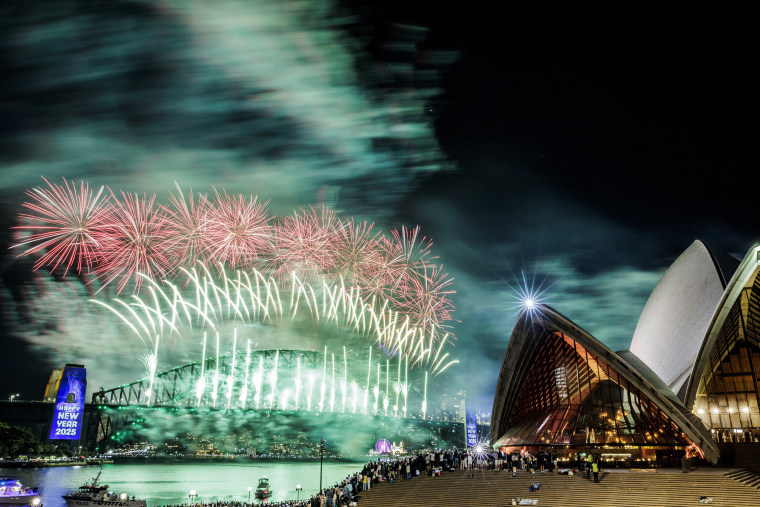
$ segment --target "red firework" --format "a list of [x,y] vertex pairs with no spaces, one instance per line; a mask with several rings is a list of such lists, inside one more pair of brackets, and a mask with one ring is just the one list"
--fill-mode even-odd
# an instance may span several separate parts
[[450,297],[455,291],[451,289],[453,278],[443,271],[443,267],[425,263],[422,267],[422,276],[407,288],[396,302],[400,310],[409,316],[413,323],[427,331],[434,325],[441,325],[447,321],[451,320],[454,307]]
[[335,252],[335,276],[342,276],[347,285],[365,286],[368,279],[368,275],[372,276],[376,271],[377,264],[381,259],[379,248],[379,239],[380,233],[372,231],[374,225],[366,222],[355,223],[352,218],[350,221],[344,221],[338,231]]
[[402,312],[427,332],[431,326],[440,326],[452,319],[451,278],[433,263],[432,242],[420,234],[420,228],[399,228],[388,238],[373,230],[373,224],[340,221],[330,209],[324,207],[301,210],[283,219],[273,228],[266,204],[255,198],[216,192],[213,202],[190,192],[187,200],[178,185],[178,195],[170,194],[168,205],[154,208],[155,197],[124,194],[120,202],[113,193],[93,192],[83,181],[78,187],[64,179],[62,185],[47,183],[49,188],[35,188],[26,193],[32,200],[22,204],[33,213],[21,214],[24,224],[18,227],[27,233],[15,247],[28,247],[21,255],[39,254],[34,266],[65,267],[64,274],[74,266],[78,272],[94,269],[104,285],[114,283],[120,293],[131,281],[138,292],[144,276],[154,279],[169,278],[179,267],[191,265],[201,259],[210,264],[238,268],[256,267],[277,276],[284,283],[291,282],[293,273],[302,281],[334,280],[342,276],[347,285],[357,285],[366,300]]
[[392,230],[392,239],[385,242],[384,246],[387,253],[388,264],[386,276],[389,280],[389,293],[394,299],[411,289],[425,277],[425,264],[438,257],[431,255],[432,241],[421,235],[419,225],[411,230],[402,225],[401,230]]
[[312,207],[308,210],[302,210],[282,219],[277,227],[277,262],[274,267],[275,273],[282,281],[290,280],[293,273],[302,281],[309,281],[315,277],[332,271],[335,267],[337,252],[337,248],[343,225],[329,208],[323,207],[316,209]]
[[83,180],[78,187],[73,183],[63,179],[63,185],[52,184],[43,177],[49,188],[35,188],[26,193],[33,201],[22,203],[34,214],[19,214],[22,220],[29,221],[30,225],[22,225],[14,228],[30,232],[20,243],[13,245],[13,248],[31,246],[19,255],[43,254],[35,261],[34,270],[44,266],[51,266],[53,270],[60,266],[64,266],[64,276],[73,265],[80,275],[83,267],[88,271],[94,264],[99,246],[94,237],[97,230],[102,224],[106,214],[108,199],[103,193],[104,186],[94,193]]
[[134,291],[138,292],[143,280],[141,274],[156,279],[166,277],[173,272],[178,261],[162,249],[163,232],[161,227],[164,222],[163,214],[154,208],[155,195],[149,197],[122,193],[123,201],[119,201],[112,195],[115,204],[110,211],[107,224],[99,228],[96,235],[97,242],[100,245],[97,272],[104,286],[116,282],[117,293],[121,292],[130,281],[134,281]]
[[385,301],[389,299],[393,288],[396,284],[403,276],[403,271],[397,261],[397,258],[393,244],[388,238],[381,236],[377,242],[377,249],[374,256],[372,264],[368,265],[366,270],[363,274],[363,278],[360,284],[366,295],[369,300],[374,298],[378,306],[382,306]]
[[206,231],[206,216],[208,208],[208,200],[202,195],[195,201],[192,190],[186,200],[182,191],[177,184],[178,196],[170,193],[169,198],[170,206],[161,206],[164,220],[162,225],[163,233],[163,243],[162,248],[167,256],[177,260],[177,264],[185,267],[194,265],[201,257],[204,247],[204,238]]
[[211,263],[225,263],[231,268],[251,266],[256,261],[270,254],[273,247],[273,232],[266,203],[259,202],[256,196],[247,198],[239,194],[229,195],[224,190],[221,194],[217,192],[214,201],[208,205],[206,210],[203,239],[204,245],[204,257]]

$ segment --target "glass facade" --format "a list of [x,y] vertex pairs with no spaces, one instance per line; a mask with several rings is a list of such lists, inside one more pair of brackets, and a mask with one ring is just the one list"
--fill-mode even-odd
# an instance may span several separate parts
[[693,410],[718,441],[760,441],[760,341],[760,270],[756,270],[745,285],[722,324],[708,357],[700,379]]
[[546,330],[539,326],[530,331],[538,344],[508,419],[506,434],[499,439],[499,445],[506,446],[537,445],[582,445],[595,444],[629,446],[687,446],[692,443],[675,423],[651,400],[601,358],[595,355],[570,336],[559,332]]

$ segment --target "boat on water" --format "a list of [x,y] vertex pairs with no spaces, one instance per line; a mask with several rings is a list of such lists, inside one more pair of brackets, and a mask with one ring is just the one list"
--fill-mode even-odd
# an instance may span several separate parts
[[89,458],[85,461],[87,465],[97,465],[110,464],[114,464],[114,462],[112,459],[94,458]]
[[4,476],[0,478],[0,505],[29,506],[42,506],[41,498],[37,489],[32,487],[25,487],[18,478]]
[[146,501],[141,499],[131,498],[125,493],[118,494],[109,490],[109,486],[98,484],[98,481],[102,472],[102,466],[97,476],[93,478],[91,482],[79,487],[77,491],[70,492],[62,497],[65,501],[68,507],[82,507],[101,506],[124,507],[147,507]]
[[270,486],[269,480],[266,476],[259,479],[259,483],[256,489],[255,494],[256,498],[263,499],[270,497],[272,493]]

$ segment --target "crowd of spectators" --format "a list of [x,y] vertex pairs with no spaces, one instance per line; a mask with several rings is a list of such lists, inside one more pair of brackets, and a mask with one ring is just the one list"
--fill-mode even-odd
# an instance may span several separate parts
[[525,470],[530,472],[541,471],[553,471],[556,465],[556,455],[550,452],[540,452],[535,455],[525,452],[504,453],[500,451],[487,453],[453,449],[454,450],[438,450],[421,453],[417,455],[394,458],[381,458],[369,462],[358,472],[351,474],[334,486],[324,489],[313,497],[298,501],[292,500],[278,502],[252,503],[237,501],[216,501],[208,503],[190,503],[194,507],[241,507],[258,506],[281,507],[353,507],[359,499],[363,491],[368,490],[383,482],[393,483],[398,481],[411,480],[419,475],[439,476],[444,472],[458,470],[480,470],[491,469],[512,471]]

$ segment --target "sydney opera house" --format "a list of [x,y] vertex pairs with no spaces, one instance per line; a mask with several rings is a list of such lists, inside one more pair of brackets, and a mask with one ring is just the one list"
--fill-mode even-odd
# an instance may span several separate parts
[[760,243],[751,248],[728,283],[709,249],[697,240],[667,270],[651,294],[638,321],[629,350],[615,352],[553,308],[539,304],[523,310],[515,326],[501,368],[493,404],[491,434],[493,445],[500,448],[561,448],[572,451],[594,449],[622,450],[637,458],[652,456],[661,449],[690,456],[700,456],[716,464],[728,447],[760,442]]

